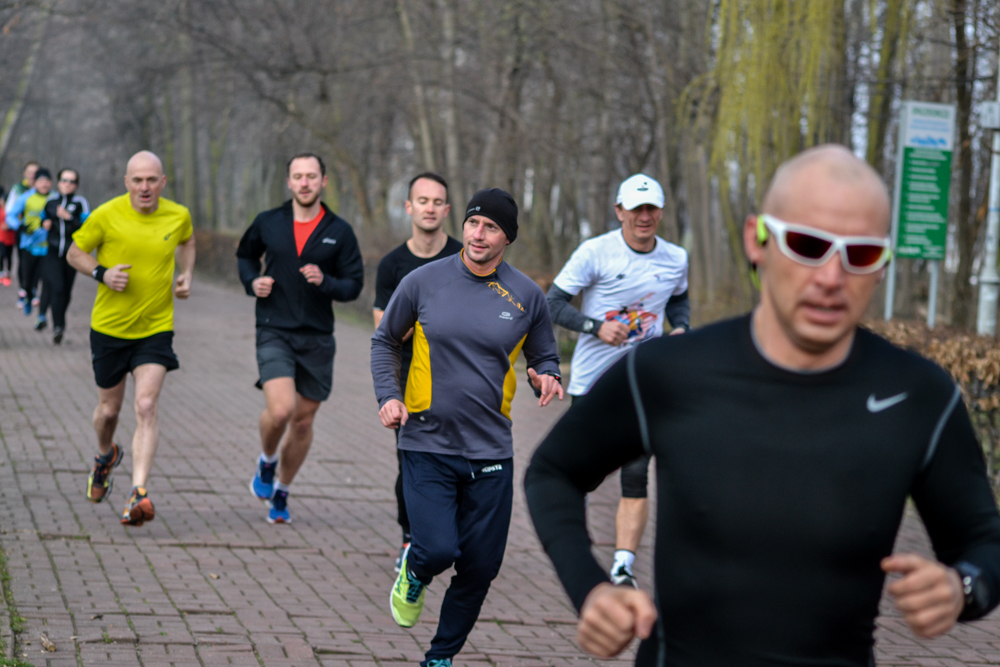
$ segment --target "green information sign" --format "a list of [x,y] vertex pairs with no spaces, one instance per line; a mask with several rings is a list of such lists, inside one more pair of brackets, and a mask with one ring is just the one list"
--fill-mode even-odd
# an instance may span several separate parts
[[944,260],[947,233],[948,199],[951,177],[952,151],[910,147],[904,147],[904,151],[899,208],[899,219],[896,255],[901,258]]
[[897,258],[941,260],[945,257],[951,166],[955,121],[955,108],[951,105],[910,101],[904,103],[900,126],[900,148],[894,205],[895,217],[895,254]]

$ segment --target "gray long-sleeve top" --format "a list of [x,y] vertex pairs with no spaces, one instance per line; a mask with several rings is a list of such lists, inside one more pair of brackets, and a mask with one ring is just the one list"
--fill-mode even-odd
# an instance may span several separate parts
[[[371,366],[375,391],[380,407],[391,398],[404,401],[410,417],[400,431],[398,445],[403,450],[462,456],[472,460],[495,460],[513,456],[510,407],[517,384],[513,364],[523,350],[528,366],[540,374],[559,375],[559,358],[545,295],[536,283],[504,261],[488,276],[479,276],[470,271],[459,254],[425,265],[406,276],[397,288],[372,339]],[[413,327],[413,356],[404,397],[399,386],[402,338]]]

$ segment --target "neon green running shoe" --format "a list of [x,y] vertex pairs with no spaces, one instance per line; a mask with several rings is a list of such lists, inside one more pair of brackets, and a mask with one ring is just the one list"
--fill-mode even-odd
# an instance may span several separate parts
[[425,599],[426,585],[411,574],[405,558],[390,595],[390,602],[393,618],[399,626],[407,628],[412,627],[416,624],[423,610]]

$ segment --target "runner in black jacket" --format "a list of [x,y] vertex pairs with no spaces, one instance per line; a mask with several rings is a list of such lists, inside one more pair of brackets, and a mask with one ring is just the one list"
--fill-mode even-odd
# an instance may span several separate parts
[[63,169],[59,172],[57,185],[59,196],[46,204],[43,225],[48,225],[48,253],[42,261],[42,280],[43,286],[36,329],[45,328],[46,313],[51,306],[53,325],[53,343],[59,345],[62,340],[66,323],[65,318],[77,272],[66,259],[69,248],[73,241],[72,236],[82,225],[90,213],[89,201],[78,193],[79,175],[74,169]]
[[[364,272],[361,253],[351,225],[320,202],[324,215],[306,243],[301,256],[297,254],[292,225],[292,200],[280,207],[261,213],[242,237],[237,252],[240,278],[250,296],[254,296],[252,282],[262,275],[274,279],[269,297],[257,299],[256,311],[257,327],[278,329],[301,333],[332,334],[334,329],[333,301],[348,302],[357,299],[363,286]],[[308,263],[314,263],[323,273],[322,283],[315,285],[302,278],[301,268]],[[261,255],[264,259],[264,270],[261,274]]]
[[[319,201],[327,181],[324,162],[315,154],[302,153],[289,160],[287,184],[294,198],[280,207],[260,214],[242,237],[237,252],[240,277],[249,295],[257,297],[257,357],[260,374],[258,385],[264,389],[267,406],[260,418],[263,451],[250,487],[255,496],[270,503],[269,523],[283,523],[291,521],[287,507],[288,487],[304,461],[312,441],[312,422],[321,402],[329,396],[332,387],[333,359],[335,354],[333,301],[347,302],[356,299],[362,290],[364,272],[361,254],[351,226]],[[278,447],[284,434],[284,438],[278,470]],[[261,274],[261,255],[266,263]]]
[[[885,573],[903,575],[887,587],[914,633],[927,639],[948,632],[957,620],[976,620],[1000,601],[1000,517],[986,476],[983,457],[955,382],[935,365],[858,328],[889,255],[887,191],[875,172],[844,148],[823,147],[806,152],[779,170],[763,203],[764,214],[748,218],[743,236],[749,257],[761,270],[761,302],[752,315],[643,345],[614,365],[562,419],[537,450],[525,480],[529,508],[539,536],[581,618],[578,637],[585,649],[603,657],[619,653],[636,634],[643,638],[636,664],[762,667],[809,665],[868,667],[874,664],[873,634]],[[642,452],[655,455],[658,485],[655,567],[656,605],[641,591],[612,586],[591,554],[583,498],[607,474]],[[891,552],[908,497],[912,497],[930,535],[938,560]]]

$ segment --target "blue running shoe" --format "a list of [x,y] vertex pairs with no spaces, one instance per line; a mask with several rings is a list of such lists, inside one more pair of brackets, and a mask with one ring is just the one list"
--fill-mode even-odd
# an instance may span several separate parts
[[274,493],[274,479],[277,466],[277,461],[270,463],[265,462],[259,457],[257,471],[254,478],[250,482],[249,487],[254,496],[263,501],[269,501]]
[[447,658],[441,659],[435,659],[429,660],[424,662],[425,667],[452,667],[452,663],[451,659]]
[[25,316],[30,316],[32,309],[32,301],[26,298],[25,298],[23,302],[23,311]]
[[271,500],[271,508],[267,520],[270,524],[291,523],[291,518],[287,508],[288,492],[283,490],[275,490]]

